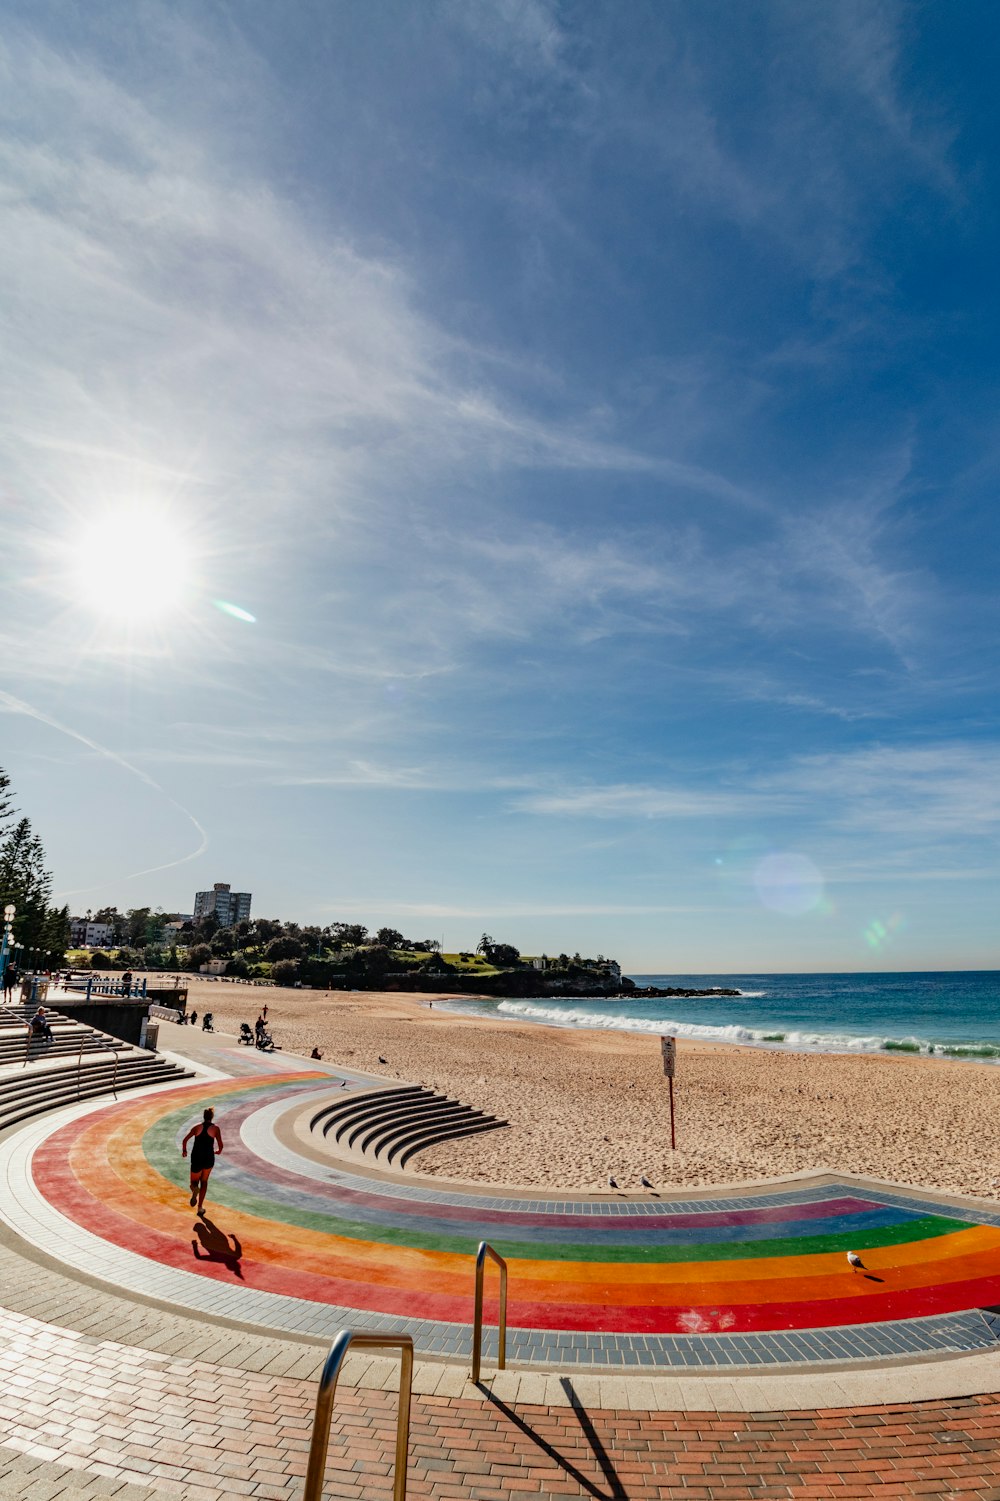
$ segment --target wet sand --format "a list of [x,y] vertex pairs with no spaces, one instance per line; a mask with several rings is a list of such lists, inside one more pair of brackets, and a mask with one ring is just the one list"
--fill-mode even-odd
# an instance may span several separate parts
[[[195,980],[189,983],[190,1008],[214,1011],[217,1029],[237,1033],[240,1020],[252,1023],[266,1001],[275,1042],[306,1057],[316,1043],[329,1061],[435,1089],[510,1121],[510,1128],[427,1149],[410,1166],[422,1173],[535,1186],[605,1189],[609,1173],[625,1189],[638,1191],[640,1173],[666,1188],[731,1183],[808,1170],[850,1171],[888,1180],[998,1198],[993,1180],[1000,1177],[1000,1146],[995,1145],[1000,1114],[1000,1066],[885,1055],[800,1054],[680,1040],[675,1088],[678,1151],[670,1152],[667,1093],[657,1037],[604,1030],[577,1030],[450,1014],[438,998],[390,993],[301,991]],[[160,1042],[170,1048],[172,1028],[166,1027]]]

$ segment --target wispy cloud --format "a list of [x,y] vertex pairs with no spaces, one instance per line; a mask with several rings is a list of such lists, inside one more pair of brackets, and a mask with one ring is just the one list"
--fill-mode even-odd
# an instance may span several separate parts
[[[180,857],[152,866],[122,874],[119,878],[124,881],[164,871],[195,860],[207,850],[209,842],[208,833],[192,812],[166,792],[164,788],[144,771],[118,753],[100,744],[84,733],[61,722],[42,710],[4,691],[0,691],[0,711],[33,719],[58,734],[73,740],[104,760],[108,761],[144,784],[179,813],[192,825],[199,837],[197,846]],[[59,901],[95,888],[94,885],[55,892],[55,898]]]
[[914,838],[932,837],[950,840],[994,839],[1000,820],[1000,747],[993,743],[954,743],[918,745],[876,745],[844,753],[801,758],[781,781],[791,791],[821,799],[826,819],[840,828]]
[[624,784],[618,785],[568,788],[561,791],[539,792],[514,800],[513,806],[519,812],[578,817],[664,819],[681,820],[742,816],[759,807],[759,801],[751,794],[680,787],[672,788]]
[[705,913],[717,912],[721,909],[715,904],[687,904],[663,905],[602,903],[580,904],[547,904],[495,902],[480,907],[439,902],[416,903],[400,901],[390,896],[378,896],[363,900],[353,896],[349,899],[330,898],[329,910],[345,915],[377,913],[392,916],[423,918],[472,919],[530,917],[636,916]]

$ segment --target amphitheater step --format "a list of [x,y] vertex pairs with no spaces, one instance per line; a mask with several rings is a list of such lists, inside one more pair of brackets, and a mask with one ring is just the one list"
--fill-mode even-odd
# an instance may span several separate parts
[[53,1033],[52,1040],[30,1037],[24,1024],[36,1007],[9,1008],[0,1011],[0,1131],[48,1111],[83,1100],[191,1078],[194,1073],[153,1053],[117,1039],[47,1008],[46,1016]]
[[374,1164],[401,1169],[419,1152],[440,1142],[505,1127],[508,1122],[419,1086],[374,1090],[326,1105],[311,1117],[310,1129],[335,1143],[338,1151]]

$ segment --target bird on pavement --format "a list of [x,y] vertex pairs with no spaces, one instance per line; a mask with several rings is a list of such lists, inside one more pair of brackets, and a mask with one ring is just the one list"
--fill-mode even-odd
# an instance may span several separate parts
[[643,1187],[649,1189],[653,1188],[653,1185],[647,1177],[644,1174],[640,1176],[640,1182]]
[[863,1261],[858,1254],[852,1251],[846,1252],[848,1262],[854,1270],[864,1270],[865,1268]]
[[618,1189],[618,1184],[615,1178],[609,1175],[608,1180],[608,1186],[613,1189]]

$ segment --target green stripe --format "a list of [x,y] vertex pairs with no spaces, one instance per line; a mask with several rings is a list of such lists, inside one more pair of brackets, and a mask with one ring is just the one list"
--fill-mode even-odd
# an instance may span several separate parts
[[[673,1263],[725,1261],[810,1255],[854,1249],[859,1251],[935,1238],[969,1228],[964,1221],[929,1215],[895,1226],[832,1235],[668,1246],[605,1246],[589,1244],[526,1242],[499,1238],[491,1242],[504,1257],[522,1260],[582,1261],[600,1263]],[[328,1212],[302,1209],[240,1189],[218,1176],[212,1183],[212,1200],[226,1207],[261,1219],[356,1241],[463,1254],[474,1251],[481,1236],[475,1225],[465,1232],[449,1235],[377,1225]],[[186,1181],[185,1163],[173,1158],[153,1164],[183,1191]],[[176,1128],[171,1133],[171,1146],[176,1138]]]
[[[832,1234],[775,1239],[664,1246],[606,1246],[591,1244],[527,1242],[499,1238],[491,1242],[503,1256],[511,1259],[637,1264],[719,1262],[827,1254],[851,1249],[859,1251],[929,1240],[970,1228],[969,1222],[931,1214],[894,1226]],[[236,1187],[217,1176],[212,1183],[212,1201],[237,1211],[269,1221],[356,1241],[462,1254],[474,1251],[481,1237],[477,1227],[452,1235],[430,1233],[398,1227],[389,1228],[327,1212],[300,1209]],[[168,1180],[184,1191],[187,1181],[187,1165],[177,1154],[177,1137],[182,1127],[191,1121],[192,1111],[189,1105],[165,1115],[147,1129],[142,1142],[147,1159]],[[226,1095],[227,1100],[272,1086],[254,1084]]]

